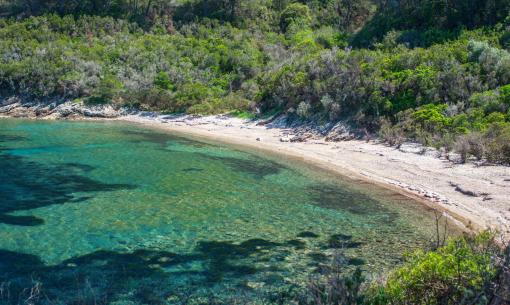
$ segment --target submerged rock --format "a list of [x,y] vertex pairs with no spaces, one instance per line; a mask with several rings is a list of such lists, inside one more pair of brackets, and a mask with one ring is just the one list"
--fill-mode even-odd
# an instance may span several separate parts
[[262,288],[265,284],[266,283],[260,282],[248,282],[247,281],[246,286],[253,289],[258,289]]

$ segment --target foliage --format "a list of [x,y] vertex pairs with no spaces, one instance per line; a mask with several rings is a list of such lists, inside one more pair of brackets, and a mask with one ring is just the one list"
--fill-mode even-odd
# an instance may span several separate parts
[[354,44],[365,46],[372,44],[376,41],[380,40],[390,31],[398,31],[398,38],[401,42],[413,47],[418,46],[424,47],[454,39],[459,36],[461,30],[465,28],[470,29],[486,26],[492,26],[504,20],[510,9],[510,3],[505,0],[455,0],[446,2],[442,1],[430,1],[408,0],[406,1],[381,1],[377,12],[361,31],[356,34],[353,40]]
[[308,6],[300,3],[291,3],[283,10],[280,16],[280,26],[284,32],[292,25],[303,27],[309,26],[311,23],[311,16],[310,11]]
[[[192,0],[170,1],[162,0],[68,1],[54,0],[42,1],[6,0],[1,3],[0,28],[0,98],[18,96],[43,101],[80,99],[90,103],[115,103],[170,112],[213,113],[259,110],[263,112],[282,111],[305,119],[327,121],[347,120],[351,125],[379,134],[391,144],[398,145],[406,138],[449,150],[453,147],[466,148],[466,160],[471,156],[496,162],[509,163],[504,142],[510,118],[510,54],[508,48],[509,24],[508,20],[509,2],[501,0],[456,0],[446,3],[434,1],[316,0],[295,1],[285,0]],[[475,133],[483,146],[476,147],[461,139]]]
[[494,237],[490,233],[486,232],[472,238],[465,237],[450,241],[447,245],[435,251],[428,252],[418,251],[408,256],[406,264],[395,271],[390,277],[384,289],[387,299],[393,304],[478,304],[487,302],[491,292],[489,283],[495,279],[498,270],[493,255],[498,254],[500,250],[494,241]]
[[333,255],[331,263],[320,267],[320,276],[315,276],[311,278],[302,292],[297,295],[297,303],[300,305],[333,304],[354,305],[364,303],[363,285],[366,280],[360,268],[349,271],[344,270],[348,260],[341,251],[336,251]]
[[[83,100],[88,103],[113,103],[153,110],[202,114],[229,113],[244,118],[253,118],[260,109],[262,117],[281,112],[305,120],[337,121],[344,120],[354,126],[376,133],[390,145],[398,147],[407,139],[441,148],[448,158],[452,149],[459,153],[461,163],[473,158],[510,165],[510,0],[461,0],[443,1],[421,0],[245,0],[182,0],[176,1],[158,0],[66,1],[0,0],[0,100],[15,96],[46,102],[66,100]],[[335,271],[325,280],[316,281],[302,303],[387,304],[483,304],[493,296],[502,268],[498,261],[501,257],[490,236],[485,233],[477,237],[452,240],[447,246],[431,252],[419,251],[409,256],[407,262],[391,275],[387,283],[363,295],[360,272],[343,279]]]
[[496,241],[495,232],[485,231],[475,235],[467,235],[450,239],[442,246],[434,250],[428,250],[420,249],[406,255],[405,262],[390,272],[389,276],[385,279],[367,281],[359,269],[349,272],[344,269],[338,258],[333,259],[332,265],[322,272],[323,276],[311,279],[303,293],[298,300],[300,304],[320,304],[324,305],[335,304],[366,305],[434,305],[438,304],[451,305],[474,304],[505,304],[509,297],[508,284],[510,280],[510,247],[506,248]]
[[490,140],[487,150],[487,159],[494,162],[501,162],[506,164],[510,164],[510,128],[509,124],[501,123],[493,123],[489,128],[487,132],[488,137]]
[[442,104],[440,105],[428,104],[419,108],[419,109],[412,113],[412,117],[416,123],[425,130],[432,132],[436,131],[440,131],[448,126],[449,120],[443,114],[447,107],[446,105]]

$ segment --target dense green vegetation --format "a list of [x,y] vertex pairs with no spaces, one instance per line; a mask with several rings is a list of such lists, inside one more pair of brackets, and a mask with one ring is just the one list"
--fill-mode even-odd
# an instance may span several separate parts
[[379,305],[389,304],[394,305],[406,304],[423,305],[449,304],[453,305],[470,304],[488,304],[499,305],[507,304],[510,300],[510,247],[506,251],[496,241],[493,233],[487,231],[474,236],[465,236],[449,240],[446,244],[434,250],[427,251],[419,250],[408,255],[404,264],[392,272],[386,280],[381,283],[375,281],[367,285],[362,283],[366,280],[358,269],[347,278],[338,273],[334,267],[327,271],[325,277],[310,283],[307,292],[300,299],[300,304],[335,304],[356,305],[360,304]]
[[[341,121],[379,135],[391,145],[400,145],[406,138],[439,148],[448,156],[449,151],[459,152],[462,163],[471,157],[510,165],[510,0],[458,0],[444,1],[422,0],[244,0],[113,0],[109,1],[17,0],[0,0],[0,100],[14,96],[48,103],[74,100],[92,104],[111,103],[152,110],[209,114],[230,112],[243,117],[278,111],[298,120],[312,120],[320,123]],[[312,285],[311,292],[303,296],[300,303],[309,304],[504,304],[495,300],[500,288],[509,282],[509,257],[494,243],[493,236],[485,233],[477,237],[459,238],[433,251],[415,253],[382,284],[364,289],[360,272],[346,280],[335,274]]]
[[443,149],[446,154],[452,150],[459,152],[462,162],[471,157],[510,164],[510,4],[507,0],[400,1],[309,0],[305,1],[275,0],[224,0],[166,1],[162,0],[66,1],[5,0],[0,2],[0,97],[16,96],[44,101],[83,100],[88,103],[114,103],[170,112],[204,113],[280,111],[301,119],[323,122],[342,120],[371,132],[377,132],[393,146],[408,138]]

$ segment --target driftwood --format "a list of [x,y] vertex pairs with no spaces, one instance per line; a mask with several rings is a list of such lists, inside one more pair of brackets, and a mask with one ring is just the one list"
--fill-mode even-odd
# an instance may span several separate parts
[[480,193],[475,191],[469,190],[463,188],[458,184],[451,182],[450,181],[450,185],[455,188],[456,191],[461,193],[467,196],[474,197],[484,197],[484,199],[490,195],[487,193]]
[[278,118],[281,116],[279,115],[275,115],[266,120],[259,121],[256,125],[259,126],[264,126],[273,122]]

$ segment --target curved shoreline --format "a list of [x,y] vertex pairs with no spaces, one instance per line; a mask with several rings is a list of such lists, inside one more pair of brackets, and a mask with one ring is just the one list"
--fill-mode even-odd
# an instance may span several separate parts
[[476,231],[489,228],[499,231],[505,239],[510,239],[510,167],[502,166],[478,166],[474,164],[454,164],[447,160],[438,158],[437,152],[430,150],[424,154],[423,148],[410,143],[403,145],[399,150],[375,141],[354,140],[334,142],[327,142],[324,137],[302,142],[292,142],[288,139],[297,130],[273,124],[261,126],[256,122],[225,116],[176,116],[114,108],[110,106],[87,107],[81,104],[65,103],[54,107],[38,104],[11,103],[0,107],[0,117],[13,117],[39,119],[104,120],[125,121],[159,129],[194,138],[228,144],[298,160],[341,176],[370,183],[396,192],[421,202],[431,208],[444,212],[471,231]]
[[[162,116],[146,117],[135,115],[128,115],[113,119],[133,123],[199,139],[234,145],[294,159],[345,177],[366,182],[389,189],[418,201],[429,207],[445,213],[469,231],[477,231],[489,228],[501,232],[506,238],[510,237],[510,168],[502,166],[477,166],[473,164],[454,165],[447,161],[433,156],[401,151],[379,143],[354,140],[339,142],[327,142],[323,139],[297,143],[282,142],[282,137],[288,129],[259,126],[255,123],[240,119],[216,116],[202,117],[166,117]],[[492,181],[498,179],[503,181],[499,183]],[[475,190],[462,192],[464,189]]]

